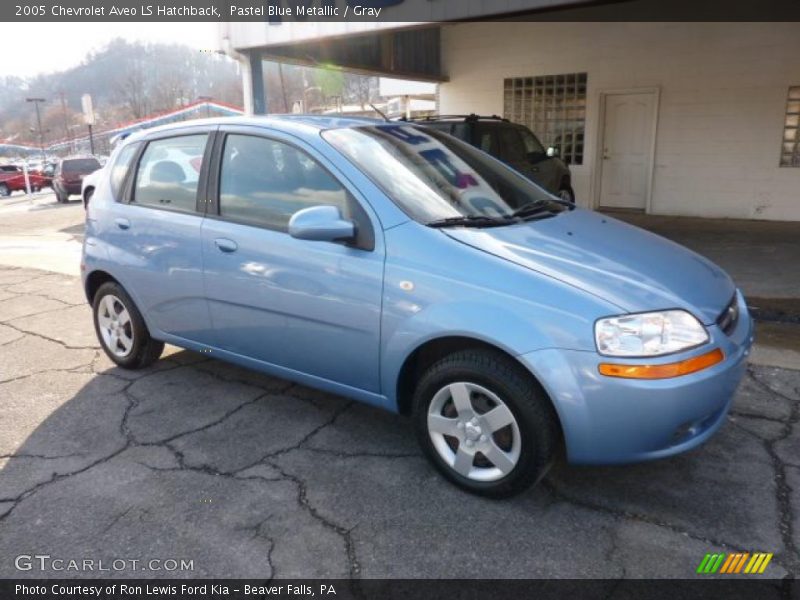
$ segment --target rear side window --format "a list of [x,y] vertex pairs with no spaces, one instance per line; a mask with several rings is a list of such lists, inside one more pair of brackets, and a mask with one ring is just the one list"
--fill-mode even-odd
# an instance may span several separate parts
[[527,155],[525,145],[519,130],[515,127],[505,126],[499,129],[499,139],[501,152],[501,156],[505,161],[512,162],[520,162],[525,160]]
[[66,174],[78,173],[87,174],[101,168],[100,162],[95,159],[71,159],[62,161],[62,172]]
[[195,212],[197,191],[202,161],[208,134],[198,134],[156,140],[149,143],[143,153],[137,170],[133,201],[138,204],[183,212]]
[[240,222],[282,231],[287,231],[289,220],[294,213],[305,208],[318,205],[337,205],[345,218],[350,218],[348,193],[329,172],[304,152],[292,146],[279,141],[254,136],[230,134],[226,137],[221,169],[219,203],[221,216]]
[[426,127],[432,128],[444,133],[450,134],[452,131],[453,122],[429,122],[423,121],[422,124]]
[[469,142],[469,125],[465,122],[460,122],[454,124],[451,134],[460,139]]
[[112,194],[115,200],[119,200],[122,192],[123,183],[139,147],[139,143],[134,143],[126,146],[121,149],[112,167],[110,175],[110,182]]
[[479,149],[492,155],[497,156],[498,152],[498,145],[496,137],[497,128],[480,123],[476,125],[474,145],[478,147]]

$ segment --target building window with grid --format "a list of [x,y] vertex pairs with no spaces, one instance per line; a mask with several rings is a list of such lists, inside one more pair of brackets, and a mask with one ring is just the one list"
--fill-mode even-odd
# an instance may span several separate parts
[[513,122],[526,125],[535,133],[546,147],[555,147],[562,159],[569,164],[579,165],[583,163],[587,80],[587,73],[568,74],[528,77],[508,78],[504,80],[504,116]]
[[793,86],[789,88],[785,118],[780,163],[780,167],[800,167],[800,86]]

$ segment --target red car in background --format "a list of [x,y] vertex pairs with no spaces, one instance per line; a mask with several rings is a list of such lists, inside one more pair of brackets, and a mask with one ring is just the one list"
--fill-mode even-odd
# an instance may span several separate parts
[[[4,197],[8,196],[15,191],[26,191],[26,186],[24,172],[22,168],[16,165],[0,165],[0,197]],[[28,176],[30,183],[31,191],[39,191],[45,187],[51,187],[52,183],[52,178],[38,171],[29,171]]]

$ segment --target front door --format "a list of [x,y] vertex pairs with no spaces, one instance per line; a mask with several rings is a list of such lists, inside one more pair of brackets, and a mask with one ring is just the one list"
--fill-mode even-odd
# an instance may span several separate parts
[[655,94],[648,92],[638,93],[610,94],[605,97],[605,109],[602,151],[600,198],[600,207],[607,208],[646,209],[649,189],[650,166],[652,161],[655,109]]
[[[384,256],[382,245],[369,242],[376,233],[367,215],[346,187],[312,155],[286,139],[268,138],[233,128],[226,136],[222,150],[214,214],[205,220],[202,233],[206,291],[219,347],[249,358],[371,392],[378,392],[380,321]],[[287,229],[289,219],[297,210],[318,205],[337,205],[344,218],[358,222],[359,239],[353,244],[301,240],[289,236]]]

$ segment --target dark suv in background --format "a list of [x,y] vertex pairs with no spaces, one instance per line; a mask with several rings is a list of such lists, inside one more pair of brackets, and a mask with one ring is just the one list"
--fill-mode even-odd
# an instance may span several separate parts
[[434,116],[412,119],[417,124],[435,128],[440,131],[450,134],[492,155],[515,169],[551,193],[574,204],[575,197],[571,182],[571,174],[569,168],[562,160],[548,152],[530,129],[497,116],[486,117],[471,114],[465,115]]
[[69,195],[76,194],[81,195],[82,181],[85,176],[101,168],[101,163],[94,157],[89,156],[85,157],[70,157],[62,159],[56,168],[52,186],[55,192],[58,202],[67,202]]

